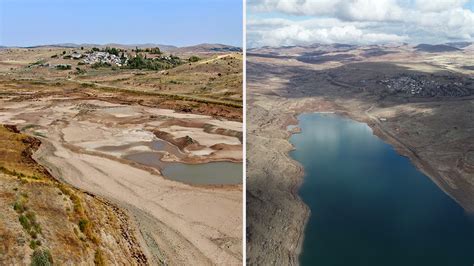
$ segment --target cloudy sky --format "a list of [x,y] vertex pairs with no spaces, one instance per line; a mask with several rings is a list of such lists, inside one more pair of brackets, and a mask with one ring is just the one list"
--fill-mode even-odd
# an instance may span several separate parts
[[442,43],[452,41],[474,41],[474,0],[248,0],[247,9],[247,42],[249,47],[294,45],[301,44],[324,43],[373,44],[386,43],[398,43],[405,42],[414,44],[423,43]]

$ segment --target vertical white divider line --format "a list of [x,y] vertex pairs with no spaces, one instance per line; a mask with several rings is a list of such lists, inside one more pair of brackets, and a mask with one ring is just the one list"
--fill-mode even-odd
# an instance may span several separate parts
[[246,157],[246,146],[247,142],[246,125],[247,121],[246,116],[247,105],[246,96],[246,52],[247,48],[246,39],[246,10],[247,6],[246,0],[242,0],[243,2],[242,16],[243,20],[242,26],[243,28],[243,34],[242,38],[243,40],[242,44],[243,60],[243,108],[243,132],[243,165],[243,183],[242,181],[243,186],[242,190],[243,196],[242,200],[243,204],[243,224],[242,241],[243,253],[242,251],[243,257],[243,265],[246,265],[246,184],[246,164],[247,166]]

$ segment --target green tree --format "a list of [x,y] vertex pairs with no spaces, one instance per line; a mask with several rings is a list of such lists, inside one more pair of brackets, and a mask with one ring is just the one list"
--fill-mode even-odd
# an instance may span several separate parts
[[151,54],[160,54],[162,53],[159,47],[154,47],[156,48],[151,48],[150,51]]

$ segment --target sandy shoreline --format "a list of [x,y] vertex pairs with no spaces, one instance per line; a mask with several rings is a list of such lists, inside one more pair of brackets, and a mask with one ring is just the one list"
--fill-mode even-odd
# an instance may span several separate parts
[[302,251],[303,247],[305,231],[311,212],[310,208],[306,205],[299,195],[299,188],[303,185],[304,181],[305,174],[304,167],[297,161],[292,158],[289,154],[292,150],[297,150],[289,140],[293,134],[298,134],[302,133],[302,129],[299,126],[299,121],[297,118],[301,113],[292,115],[288,122],[283,125],[283,129],[287,129],[289,125],[294,125],[299,130],[296,132],[292,131],[288,131],[289,134],[287,140],[289,144],[294,148],[287,152],[287,157],[291,159],[294,165],[300,170],[298,175],[295,177],[297,181],[291,191],[295,197],[305,205],[307,210],[304,214],[305,219],[303,225],[299,231],[299,235],[297,244],[293,252],[294,254],[294,259],[299,266],[299,257]]

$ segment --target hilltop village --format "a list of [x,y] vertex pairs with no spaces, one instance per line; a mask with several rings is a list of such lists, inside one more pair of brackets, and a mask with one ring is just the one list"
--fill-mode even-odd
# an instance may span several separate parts
[[71,63],[63,62],[56,64],[47,63],[45,59],[41,59],[30,65],[30,67],[47,67],[66,70],[71,69],[74,61],[79,66],[84,65],[88,65],[94,68],[107,67],[116,67],[136,69],[142,69],[159,70],[172,68],[186,62],[197,62],[200,58],[194,55],[185,60],[171,54],[164,54],[158,47],[142,49],[138,48],[132,49],[123,49],[112,47],[99,48],[93,47],[89,49],[81,48],[82,49],[74,50],[65,50],[57,54],[52,55],[50,59],[56,59],[71,60]]

